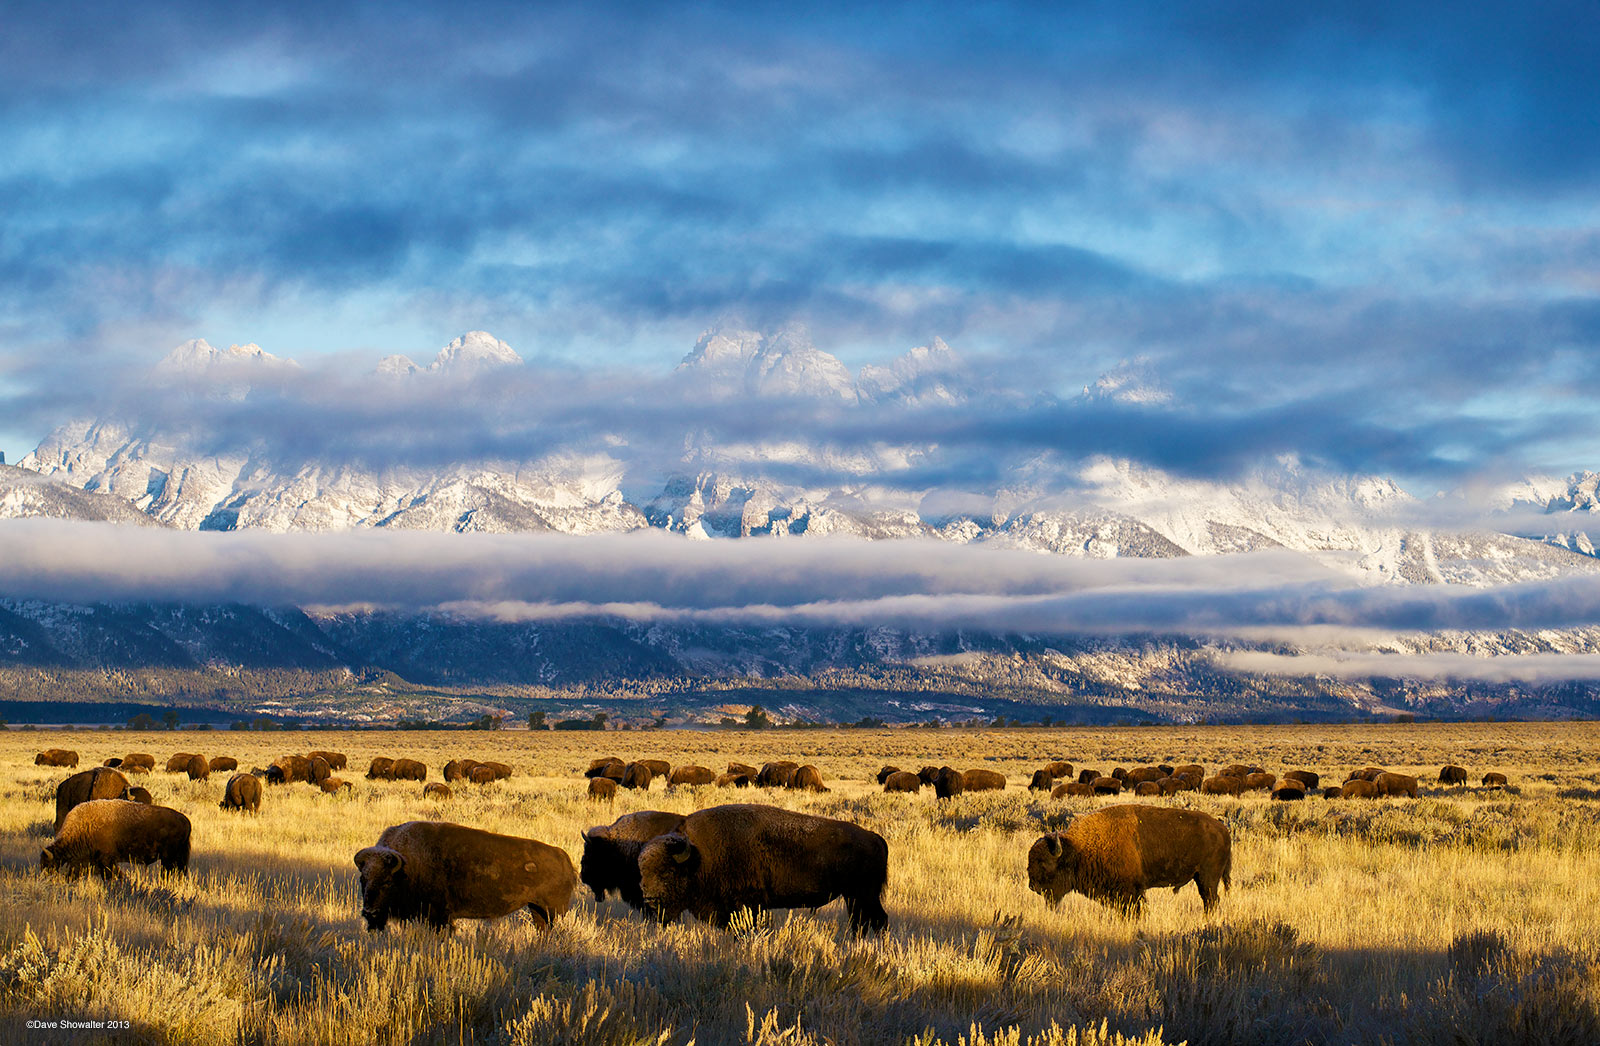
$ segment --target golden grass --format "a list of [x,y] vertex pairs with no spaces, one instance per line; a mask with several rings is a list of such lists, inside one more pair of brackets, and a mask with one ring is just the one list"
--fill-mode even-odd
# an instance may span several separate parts
[[[820,1043],[1015,1044],[1600,1041],[1600,727],[1589,723],[1437,726],[605,733],[0,733],[0,1039],[75,1042],[70,1033],[26,1031],[25,1020],[124,1020],[129,1030],[82,1032],[81,1041],[188,1043]],[[891,847],[887,935],[870,941],[851,937],[841,906],[744,918],[728,934],[688,921],[661,928],[614,901],[597,906],[585,895],[547,934],[519,915],[440,936],[417,924],[364,933],[352,855],[391,824],[430,816],[548,841],[579,857],[581,829],[639,809],[689,810],[728,801],[762,801],[856,821],[885,835]],[[1314,769],[1333,781],[1369,763],[1422,776],[1421,799],[1290,804],[1187,794],[1173,800],[1224,817],[1234,837],[1233,889],[1208,920],[1194,890],[1152,892],[1147,916],[1132,922],[1075,895],[1053,912],[1025,888],[1025,851],[1040,832],[1115,799],[1052,801],[1025,789],[1031,769],[1054,757],[1102,769],[1163,761]],[[70,771],[32,766],[33,753],[47,747],[76,748],[85,767],[130,751],[234,754],[243,768],[319,747],[348,753],[353,791],[328,797],[304,785],[268,788],[259,817],[217,809],[227,773],[200,784],[159,770],[139,780],[195,823],[190,876],[135,870],[114,882],[40,874],[37,853],[50,839],[54,786]],[[706,789],[621,794],[613,806],[588,802],[581,770],[599,753],[711,766],[784,757],[818,764],[833,791],[823,795]],[[488,786],[457,785],[452,801],[423,800],[421,783],[366,782],[365,764],[377,754],[422,758],[435,781],[445,759],[459,755],[508,761],[518,775]],[[992,767],[1008,775],[1008,790],[950,799],[881,794],[872,778],[882,764]],[[1510,774],[1509,792],[1432,785],[1444,762]]]

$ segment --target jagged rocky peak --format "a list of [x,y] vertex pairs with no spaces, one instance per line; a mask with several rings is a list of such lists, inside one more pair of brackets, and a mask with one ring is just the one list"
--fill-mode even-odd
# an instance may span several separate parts
[[[459,372],[499,366],[521,365],[524,361],[507,343],[482,330],[467,332],[451,342],[440,351],[428,369],[434,372]],[[398,358],[410,363],[404,356]]]
[[172,350],[160,362],[158,369],[166,372],[187,373],[202,372],[218,364],[231,363],[298,366],[292,359],[282,359],[264,351],[260,346],[253,343],[243,345],[233,344],[226,350],[219,350],[210,345],[205,339],[189,339]]
[[1094,384],[1084,388],[1082,397],[1092,400],[1100,400],[1133,405],[1165,405],[1173,400],[1172,392],[1162,384],[1151,361],[1144,357],[1123,361],[1114,368],[1099,377]]
[[859,398],[849,369],[834,356],[815,347],[803,326],[791,325],[769,332],[720,327],[705,332],[677,368],[680,374],[705,376],[728,393],[761,396],[837,399],[852,404]]
[[402,354],[395,354],[383,358],[376,367],[376,374],[387,377],[409,377],[419,372],[420,368],[409,357]]
[[965,401],[966,368],[963,360],[941,338],[935,337],[928,345],[914,347],[884,366],[867,365],[862,368],[858,385],[863,398],[878,401],[898,399],[917,404],[955,404]]

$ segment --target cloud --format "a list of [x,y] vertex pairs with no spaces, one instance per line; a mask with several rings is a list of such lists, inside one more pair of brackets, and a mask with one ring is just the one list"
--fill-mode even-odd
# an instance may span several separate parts
[[1600,678],[1600,654],[1554,654],[1479,656],[1441,653],[1421,655],[1350,653],[1335,655],[1308,654],[1286,655],[1257,651],[1227,651],[1218,654],[1218,664],[1234,671],[1281,677],[1330,676],[1343,679],[1393,678],[1496,683],[1519,682],[1534,685],[1570,681],[1592,681]]

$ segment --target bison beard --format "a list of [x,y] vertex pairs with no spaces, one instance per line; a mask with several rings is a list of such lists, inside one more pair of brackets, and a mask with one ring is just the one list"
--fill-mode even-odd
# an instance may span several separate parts
[[1207,913],[1219,902],[1218,885],[1230,885],[1231,843],[1226,827],[1214,817],[1194,811],[1152,806],[1124,805],[1108,807],[1075,820],[1065,832],[1047,835],[1034,842],[1028,856],[1029,887],[1054,907],[1067,893],[1076,891],[1131,916],[1143,911],[1145,889],[1170,885],[1175,892],[1190,882],[1196,883]]
[[843,896],[854,932],[881,932],[889,921],[880,901],[887,875],[888,845],[880,835],[847,822],[755,804],[732,804],[691,813],[677,830],[651,840],[639,855],[638,866],[645,905],[667,922],[687,911],[722,928],[740,909],[817,908]]
[[596,903],[602,902],[608,892],[617,892],[628,905],[637,910],[643,909],[638,858],[645,845],[657,837],[673,831],[683,823],[684,815],[659,811],[641,811],[619,818],[609,826],[597,826],[583,833],[584,847],[580,862],[580,881],[594,893]]

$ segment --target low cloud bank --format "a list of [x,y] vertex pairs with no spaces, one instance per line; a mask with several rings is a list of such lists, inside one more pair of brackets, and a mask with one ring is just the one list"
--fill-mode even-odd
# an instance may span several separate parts
[[1600,680],[1600,654],[1585,653],[1482,656],[1448,653],[1420,655],[1363,653],[1287,655],[1250,651],[1231,651],[1218,655],[1218,663],[1233,670],[1272,676],[1330,676],[1343,679],[1362,679],[1378,677],[1441,680],[1466,680],[1489,683],[1521,682],[1531,684]]

